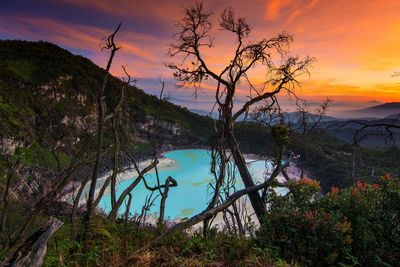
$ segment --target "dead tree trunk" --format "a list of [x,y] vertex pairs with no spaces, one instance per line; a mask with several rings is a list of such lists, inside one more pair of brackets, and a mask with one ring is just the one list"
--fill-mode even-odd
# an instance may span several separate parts
[[[215,126],[214,133],[214,144],[212,150],[211,173],[213,173],[215,177],[216,182],[213,196],[207,208],[208,209],[212,209],[218,204],[218,200],[220,195],[220,191],[225,179],[226,173],[226,165],[228,160],[225,152],[224,143],[225,141],[223,124],[221,118],[220,118]],[[210,219],[206,219],[203,223],[203,235],[207,237],[207,232],[210,225]]]
[[116,191],[117,177],[119,165],[119,164],[120,142],[118,132],[117,126],[118,120],[118,113],[114,114],[114,116],[115,116],[113,120],[112,126],[114,138],[114,150],[113,167],[113,171],[111,177],[111,190],[110,188],[111,194],[111,207],[114,207],[116,202]]
[[83,166],[89,163],[84,161],[77,164],[71,164],[71,165],[66,172],[65,176],[57,183],[53,189],[37,202],[30,213],[28,218],[20,232],[16,234],[14,241],[18,241],[20,238],[24,239],[28,233],[30,227],[34,221],[41,213],[48,203],[51,203],[55,198],[65,187],[77,174]]
[[75,197],[74,202],[73,208],[71,214],[71,221],[72,223],[75,219],[80,202],[80,199],[84,189],[91,178],[89,174],[82,182],[81,186],[80,186],[78,191]]
[[47,243],[50,237],[61,227],[63,223],[59,220],[55,218],[51,218],[45,226],[41,228],[24,241],[16,250],[12,256],[7,260],[6,259],[6,264],[13,267],[27,267],[25,266],[34,267],[41,267],[47,250]]
[[15,170],[19,164],[20,160],[21,157],[18,157],[17,161],[12,165],[7,176],[7,178],[5,190],[3,197],[3,209],[1,219],[0,232],[4,232],[6,227],[6,223],[7,219],[9,202],[9,191],[11,184],[11,180],[14,174]]
[[[249,187],[253,187],[254,183],[250,173],[248,169],[244,158],[240,150],[237,142],[235,138],[232,133],[230,133],[228,143],[229,141],[229,147],[231,151],[234,161],[237,167],[243,182],[246,188]],[[266,207],[258,191],[253,191],[248,194],[251,203],[258,219],[261,224],[262,222],[262,218],[266,211]]]
[[132,194],[130,193],[128,193],[128,203],[126,207],[125,216],[125,222],[127,223],[129,219],[130,210],[132,199]]
[[120,117],[121,107],[123,103],[125,94],[125,87],[129,86],[132,81],[130,76],[126,71],[125,67],[122,67],[125,73],[128,77],[128,79],[125,84],[125,85],[121,87],[121,93],[118,102],[115,107],[113,111],[105,120],[106,122],[110,118],[112,118],[111,126],[114,138],[113,168],[112,175],[107,178],[102,187],[97,195],[96,199],[93,204],[93,210],[97,207],[105,192],[111,181],[111,189],[110,187],[111,195],[111,207],[113,208],[116,203],[116,188],[117,176],[119,172],[120,144],[121,144],[120,140],[119,131],[119,121]]
[[161,196],[160,207],[160,212],[158,222],[158,226],[161,226],[164,220],[165,206],[166,199],[167,199],[170,186],[177,186],[177,181],[170,176],[167,179],[166,178],[164,190]]
[[238,228],[239,235],[243,235],[242,236],[246,233],[245,232],[238,210],[236,203],[235,201],[233,204],[232,202],[233,213],[234,217],[236,220]]
[[122,192],[120,196],[116,202],[109,215],[108,214],[108,219],[115,220],[118,214],[118,211],[127,196],[137,185],[142,179],[144,175],[156,166],[157,162],[153,162],[145,168],[140,172],[138,173],[138,177]]
[[107,42],[103,49],[111,49],[111,53],[109,58],[101,87],[97,97],[98,113],[97,143],[96,160],[93,169],[88,200],[87,203],[87,212],[83,222],[88,226],[94,209],[94,202],[96,185],[102,159],[103,139],[104,131],[103,133],[104,123],[104,118],[105,108],[103,104],[103,97],[105,89],[108,79],[109,75],[109,71],[111,67],[114,56],[117,50],[120,49],[114,42],[114,38],[119,29],[122,24],[119,24],[116,30],[107,38]]
[[98,205],[105,192],[106,191],[108,186],[109,186],[112,176],[112,175],[108,177],[107,178],[101,188],[98,194],[97,195],[95,200],[93,204],[93,208],[95,209]]

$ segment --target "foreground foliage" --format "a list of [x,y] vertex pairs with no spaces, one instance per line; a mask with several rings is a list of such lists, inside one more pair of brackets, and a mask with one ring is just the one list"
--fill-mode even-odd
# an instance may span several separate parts
[[289,261],[293,260],[307,266],[326,266],[330,265],[353,266],[396,266],[400,260],[400,213],[399,209],[400,197],[400,180],[387,175],[380,178],[379,183],[373,184],[368,184],[360,182],[343,190],[333,187],[330,193],[323,197],[318,196],[319,188],[315,181],[306,179],[289,183],[290,193],[283,197],[272,195],[270,211],[265,217],[265,226],[257,233],[258,246],[265,248],[274,248],[280,256]]
[[160,229],[150,227],[138,228],[136,224],[122,221],[109,222],[97,217],[92,223],[90,231],[85,233],[85,237],[82,242],[76,235],[81,229],[80,224],[67,224],[58,232],[54,235],[49,243],[49,249],[45,261],[45,266],[162,266],[195,266],[214,265],[255,266],[287,266],[271,254],[268,249],[262,249],[254,246],[254,240],[223,232],[211,231],[205,239],[200,231],[193,234],[179,232],[168,238],[154,248],[135,254],[135,251],[148,242],[156,238],[160,233]]

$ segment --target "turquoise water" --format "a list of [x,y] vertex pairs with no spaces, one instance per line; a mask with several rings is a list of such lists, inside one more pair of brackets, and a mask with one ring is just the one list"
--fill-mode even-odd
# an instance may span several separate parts
[[[170,219],[189,217],[198,213],[205,209],[210,198],[211,198],[212,190],[209,184],[215,180],[210,172],[210,156],[209,151],[200,149],[191,149],[189,150],[178,150],[165,153],[164,156],[175,161],[177,163],[159,171],[160,182],[163,183],[168,176],[172,176],[177,182],[178,186],[170,188],[166,202],[165,217]],[[132,201],[130,213],[133,215],[140,212],[145,201],[147,195],[150,195],[150,191],[146,190],[143,181],[132,191]],[[266,170],[266,165],[265,161],[256,161],[248,164],[254,179],[262,181]],[[99,207],[108,212],[110,211],[110,194],[106,194],[100,202]],[[137,177],[132,177],[132,179],[120,182],[117,189],[117,197],[133,180]],[[152,186],[156,185],[156,176],[154,172],[145,176],[147,183]],[[149,213],[158,213],[159,209],[160,196],[155,201]],[[237,189],[243,188],[243,184],[239,175],[236,184]],[[126,208],[125,204],[121,206],[120,214],[124,213]]]

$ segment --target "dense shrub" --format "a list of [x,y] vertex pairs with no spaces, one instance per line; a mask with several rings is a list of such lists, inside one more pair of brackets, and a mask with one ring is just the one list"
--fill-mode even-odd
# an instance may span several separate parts
[[399,213],[400,193],[400,182],[398,178],[393,178],[388,175],[381,178],[379,184],[367,184],[360,182],[353,186],[343,190],[334,187],[326,196],[322,197],[318,194],[319,189],[316,183],[307,179],[288,183],[289,193],[285,196],[271,195],[271,203],[269,212],[265,217],[264,225],[257,234],[258,246],[263,247],[277,248],[280,256],[289,261],[293,260],[302,264],[314,266],[341,265],[386,266],[394,266],[400,262],[400,217]]

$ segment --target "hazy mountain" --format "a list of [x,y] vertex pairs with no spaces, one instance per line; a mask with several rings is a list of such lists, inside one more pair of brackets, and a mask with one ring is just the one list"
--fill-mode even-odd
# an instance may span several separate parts
[[[385,124],[389,125],[394,123],[400,127],[400,122],[394,122],[394,118],[385,118],[383,119],[368,120],[360,119],[352,120],[330,121],[322,122],[319,127],[326,129],[327,133],[337,138],[346,142],[351,143],[354,141],[354,134],[364,126],[357,122],[370,125],[379,124]],[[368,135],[368,138],[367,138],[361,142],[361,145],[367,146],[373,148],[381,148],[389,146],[393,144],[391,140],[387,139],[388,136],[386,130],[382,128],[383,131],[377,132],[376,128],[369,128],[364,130],[363,131],[363,135]],[[393,138],[396,143],[400,143],[400,130],[392,128],[390,131],[393,135]]]
[[395,110],[400,109],[400,102],[389,102],[391,103],[386,103],[379,105],[373,106],[365,109],[368,110]]
[[210,112],[204,110],[198,109],[189,109],[189,111],[190,111],[197,114],[204,116],[213,118],[214,119],[218,118],[218,116],[216,112],[212,112],[210,115]]
[[376,105],[362,109],[352,110],[348,110],[341,113],[344,117],[349,118],[354,118],[373,119],[377,119],[384,118],[393,114],[395,114],[400,113],[400,102],[392,102],[390,103],[386,103],[378,105]]
[[[198,109],[189,109],[190,111],[203,116],[210,117],[211,115],[211,118],[215,119],[219,118],[217,112],[213,112],[211,113],[204,110]],[[300,115],[299,112],[283,112],[282,114],[287,121],[294,123],[297,121]],[[238,121],[242,121],[246,118],[246,121],[256,121],[256,120],[253,113],[249,113],[246,117],[244,114],[238,118]],[[332,116],[324,116],[321,121],[326,121],[324,122],[337,120],[339,119]],[[308,115],[311,121],[316,120],[317,120],[319,116],[318,115],[309,113]],[[274,120],[278,121],[281,117],[277,115],[274,115],[272,120]]]
[[[286,119],[292,122],[296,122],[301,115],[299,112],[284,112],[283,114]],[[321,120],[321,122],[326,122],[331,121],[338,120],[338,119],[332,116],[323,116]],[[319,115],[308,113],[307,115],[309,118],[311,122],[319,119]]]
[[400,119],[400,113],[394,113],[396,114],[392,114],[390,115],[385,117],[385,119]]

